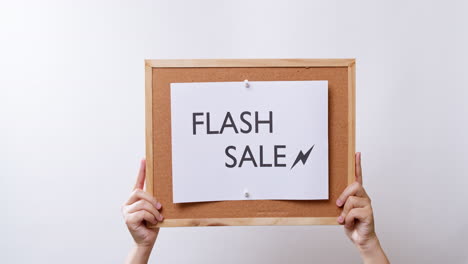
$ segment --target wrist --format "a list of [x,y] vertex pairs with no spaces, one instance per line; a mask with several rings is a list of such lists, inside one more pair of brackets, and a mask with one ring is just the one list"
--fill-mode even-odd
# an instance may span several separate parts
[[358,249],[361,254],[368,254],[377,250],[380,248],[380,243],[378,238],[374,233],[374,235],[364,241],[359,242],[361,243],[356,243],[356,245]]
[[125,263],[130,264],[146,264],[148,261],[154,244],[148,245],[135,244],[131,251],[130,252]]
[[140,255],[147,255],[149,256],[154,246],[154,243],[150,243],[152,244],[135,244],[134,247],[135,252],[139,254]]
[[358,248],[362,259],[364,263],[389,263],[389,262],[380,244],[380,242],[376,235],[361,245],[357,245]]

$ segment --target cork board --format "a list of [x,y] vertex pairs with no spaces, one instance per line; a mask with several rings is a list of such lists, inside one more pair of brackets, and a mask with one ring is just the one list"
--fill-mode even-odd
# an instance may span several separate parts
[[[335,201],[346,186],[354,181],[355,123],[355,59],[239,59],[235,60],[145,60],[146,120],[146,156],[147,160],[146,177],[146,190],[163,204],[162,213],[166,219],[157,227],[194,226],[247,225],[294,225],[337,224],[336,218],[342,210],[335,205]],[[193,82],[230,82],[246,80],[253,81],[289,81],[312,80],[328,80],[329,88],[329,200],[254,200],[207,202],[174,204],[172,201],[171,126],[170,83]]]

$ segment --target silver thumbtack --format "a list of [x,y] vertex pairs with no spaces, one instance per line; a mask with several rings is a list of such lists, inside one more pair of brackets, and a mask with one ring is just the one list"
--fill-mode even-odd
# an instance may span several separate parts
[[244,194],[245,198],[249,198],[250,195],[247,189],[244,189]]
[[245,88],[249,88],[249,82],[246,78],[246,80],[244,80],[245,86]]

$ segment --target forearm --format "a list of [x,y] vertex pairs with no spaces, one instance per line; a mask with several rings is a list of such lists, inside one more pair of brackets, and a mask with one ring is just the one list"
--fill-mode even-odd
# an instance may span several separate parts
[[148,262],[153,246],[146,246],[148,247],[139,246],[135,245],[131,250],[127,257],[125,264],[145,264]]
[[363,263],[368,264],[388,264],[390,263],[383,250],[377,237],[376,238],[370,241],[365,245],[358,247],[360,252],[361,257],[363,261]]

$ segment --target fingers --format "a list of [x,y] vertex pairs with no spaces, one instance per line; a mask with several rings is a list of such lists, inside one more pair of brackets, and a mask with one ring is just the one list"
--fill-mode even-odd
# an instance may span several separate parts
[[361,157],[361,152],[357,152],[355,155],[355,177],[356,181],[360,183],[361,185],[363,184],[362,177]]
[[143,210],[151,213],[157,220],[158,221],[162,221],[163,219],[163,217],[159,211],[149,202],[145,200],[140,200],[128,206],[125,209],[127,214],[130,214],[139,211]]
[[369,222],[370,219],[372,215],[372,210],[369,206],[365,208],[355,208],[350,211],[349,212],[346,216],[344,220],[344,224],[346,228],[351,229],[353,228],[356,220],[358,220],[361,222]]
[[157,224],[158,222],[157,220],[152,213],[149,212],[144,210],[141,210],[136,212],[128,214],[125,215],[125,221],[127,225],[127,226],[131,226],[140,225],[140,224],[142,221],[146,221],[152,224]]
[[345,218],[352,209],[357,208],[364,208],[369,207],[371,206],[371,202],[369,198],[366,198],[354,196],[350,196],[347,200],[344,206],[343,210],[341,214],[338,218],[338,222],[341,224],[344,222]]
[[140,167],[136,182],[132,193],[126,203],[122,206],[122,210],[125,220],[130,232],[134,232],[139,229],[144,222],[149,223],[155,225],[159,222],[163,221],[163,216],[158,210],[162,208],[162,205],[153,197],[147,193],[143,191],[144,186],[145,182],[146,170],[146,160],[144,159],[140,162]]
[[162,207],[160,203],[153,197],[147,193],[140,189],[135,189],[132,193],[130,197],[126,203],[126,205],[129,205],[134,203],[138,201],[139,200],[145,200],[150,203],[157,209],[159,210]]
[[349,197],[351,196],[355,196],[368,198],[368,196],[364,189],[360,183],[356,181],[357,182],[355,182],[348,186],[338,198],[336,202],[336,205],[340,207],[344,205]]
[[146,172],[146,160],[144,159],[142,159],[140,163],[140,167],[136,182],[134,187],[134,191],[136,189],[143,189],[144,187]]

